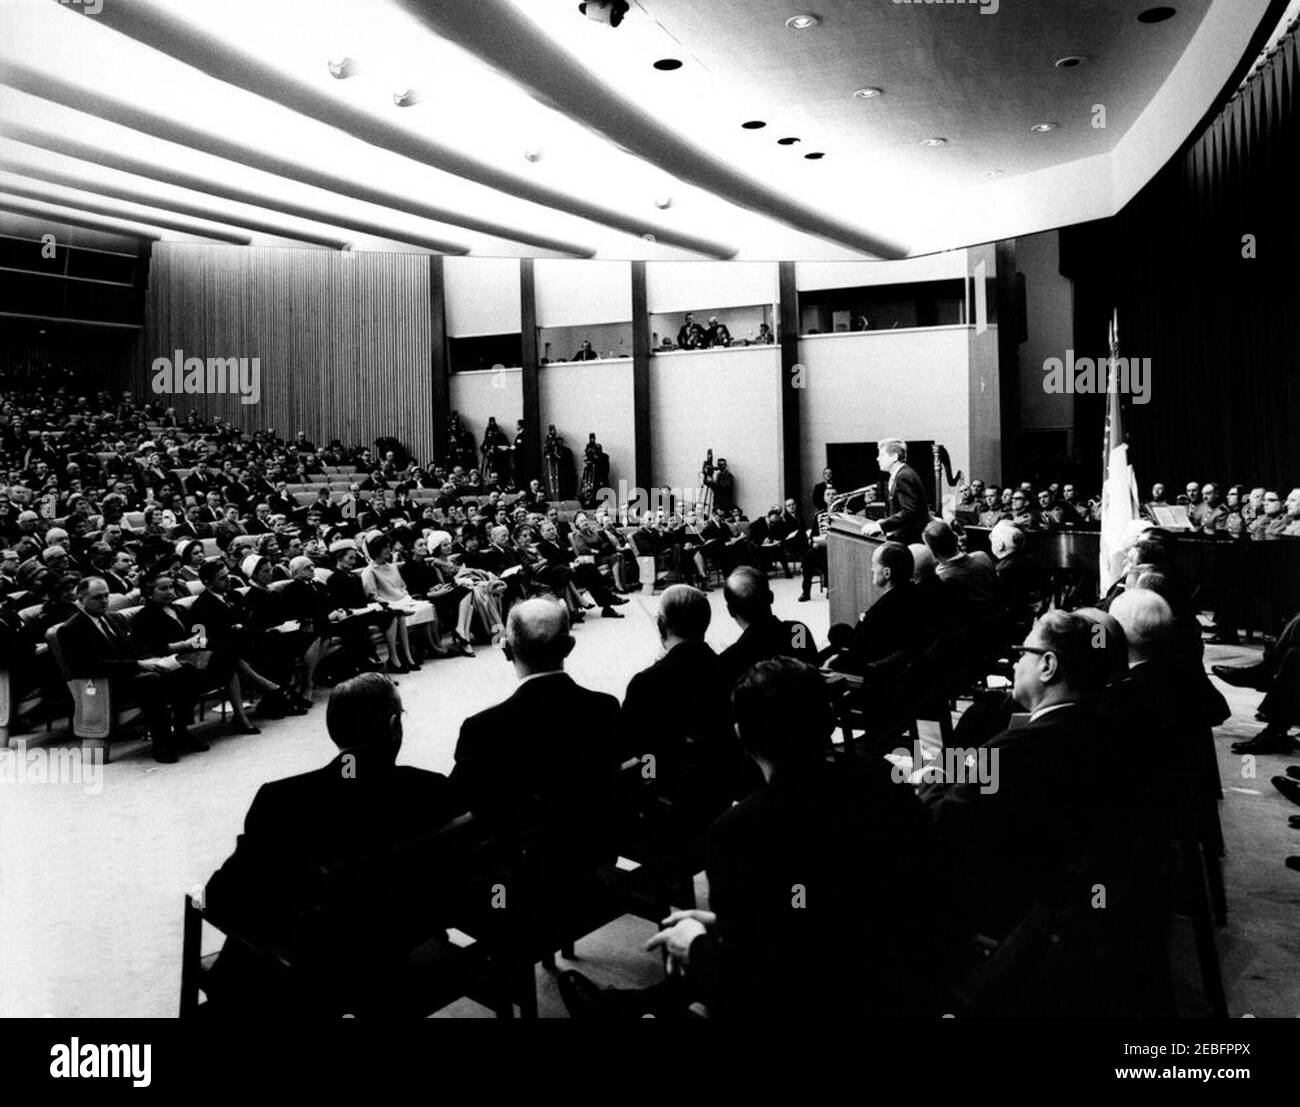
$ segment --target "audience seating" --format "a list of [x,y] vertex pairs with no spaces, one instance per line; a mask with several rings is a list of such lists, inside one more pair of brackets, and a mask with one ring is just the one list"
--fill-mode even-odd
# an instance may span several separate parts
[[[185,896],[180,1005],[181,1018],[207,1015],[205,997],[218,1018],[222,1014],[219,977],[212,970],[218,955],[201,952],[204,922],[246,948],[263,967],[272,986],[293,1011],[315,1017],[338,1014],[424,1017],[465,996],[507,1018],[514,1016],[509,993],[507,950],[481,941],[464,946],[443,939],[447,929],[454,928],[469,896],[479,894],[496,852],[471,815],[463,815],[427,837],[408,843],[382,859],[355,859],[319,868],[320,899],[301,913],[293,950],[272,947]],[[407,952],[401,962],[375,955],[375,906],[396,896],[428,907],[428,936]],[[229,1012],[242,1018],[251,1012],[241,1009]]]

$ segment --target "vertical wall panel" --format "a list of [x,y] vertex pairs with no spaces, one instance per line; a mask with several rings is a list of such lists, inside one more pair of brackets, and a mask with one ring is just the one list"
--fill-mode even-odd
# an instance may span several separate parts
[[182,413],[192,407],[207,417],[219,416],[248,431],[270,427],[286,438],[303,429],[317,443],[372,444],[379,436],[396,435],[422,462],[432,457],[430,271],[427,256],[418,254],[358,253],[160,243],[155,249],[147,298],[143,391],[151,386],[153,360],[183,349],[185,356],[260,359],[262,397],[256,405],[243,404],[237,395],[181,395],[174,402]]

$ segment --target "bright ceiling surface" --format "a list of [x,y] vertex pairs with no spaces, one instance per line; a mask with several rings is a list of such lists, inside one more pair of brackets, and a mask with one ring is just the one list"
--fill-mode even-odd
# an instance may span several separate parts
[[[1269,8],[1269,0],[1005,0],[946,4],[848,0],[634,0],[617,29],[582,14],[575,0],[310,0],[0,0],[0,208],[32,221],[66,215],[167,238],[537,257],[805,259],[899,258],[1025,234],[1115,214],[1173,154],[1221,93]],[[786,24],[800,14],[815,17],[802,30]]]

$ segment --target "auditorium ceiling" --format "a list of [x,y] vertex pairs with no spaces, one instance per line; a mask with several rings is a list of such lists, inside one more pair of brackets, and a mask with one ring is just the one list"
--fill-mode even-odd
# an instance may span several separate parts
[[65,221],[143,237],[541,257],[807,259],[896,258],[955,248],[1107,216],[1119,210],[1173,154],[1221,94],[1266,18],[1277,20],[1278,0],[992,0],[940,3],[861,0],[635,0],[618,28],[585,16],[571,0],[0,0],[0,214],[29,228]]

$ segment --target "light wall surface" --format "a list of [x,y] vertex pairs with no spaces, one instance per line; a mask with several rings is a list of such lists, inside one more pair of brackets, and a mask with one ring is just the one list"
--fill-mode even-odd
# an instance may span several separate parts
[[574,455],[575,478],[580,479],[588,433],[594,432],[610,459],[611,486],[616,488],[619,478],[634,484],[635,456],[632,369],[631,361],[595,361],[544,366],[538,369],[542,438],[552,422]]
[[726,458],[735,477],[737,500],[751,517],[781,499],[783,457],[780,408],[780,351],[776,346],[667,353],[652,357],[650,369],[650,417],[655,487],[696,488],[700,483],[701,466],[709,447],[716,458]]
[[[800,398],[803,479],[810,491],[826,464],[827,443],[870,443],[885,437],[934,441],[946,446],[954,467],[967,468],[970,455],[968,419],[970,326],[907,331],[866,332],[805,337],[799,342],[799,361],[805,368],[806,387]],[[930,466],[931,458],[914,459],[916,466]]]

